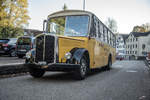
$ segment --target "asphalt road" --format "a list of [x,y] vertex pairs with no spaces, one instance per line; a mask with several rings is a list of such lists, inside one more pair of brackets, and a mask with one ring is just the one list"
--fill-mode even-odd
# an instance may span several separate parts
[[17,64],[21,64],[25,62],[25,60],[23,59],[21,59],[17,57],[11,57],[4,55],[0,55],[0,66],[8,65]]
[[80,81],[74,80],[72,74],[68,73],[63,73],[47,72],[45,76],[39,79],[35,79],[28,75],[18,77],[8,78],[4,78],[0,79],[0,100],[150,100],[150,73],[145,65],[143,61],[117,61],[113,66],[112,70],[108,71],[104,71],[94,72],[89,75],[85,80]]

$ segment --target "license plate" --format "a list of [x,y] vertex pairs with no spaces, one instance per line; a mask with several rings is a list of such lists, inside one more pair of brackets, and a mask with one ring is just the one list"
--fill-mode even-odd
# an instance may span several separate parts
[[37,63],[40,65],[46,65],[46,62],[45,61],[41,61]]
[[20,50],[18,51],[25,52],[26,52],[26,50]]
[[0,53],[6,53],[4,51],[0,51]]

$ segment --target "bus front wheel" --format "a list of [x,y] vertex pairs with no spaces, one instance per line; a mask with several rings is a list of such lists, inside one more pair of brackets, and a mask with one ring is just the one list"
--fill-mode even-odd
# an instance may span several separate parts
[[30,75],[35,78],[39,78],[43,76],[45,72],[44,70],[35,68],[30,68],[29,71]]
[[75,72],[76,78],[76,79],[81,80],[85,79],[88,69],[88,64],[85,56],[84,55],[81,59],[80,64],[80,68]]

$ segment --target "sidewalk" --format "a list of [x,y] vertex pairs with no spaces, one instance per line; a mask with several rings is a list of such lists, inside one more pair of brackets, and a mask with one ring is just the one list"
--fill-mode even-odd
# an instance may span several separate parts
[[11,63],[13,64],[1,64],[0,67],[0,75],[4,75],[15,74],[28,72],[28,68],[24,65],[26,64],[20,63],[15,64],[17,63],[15,63]]

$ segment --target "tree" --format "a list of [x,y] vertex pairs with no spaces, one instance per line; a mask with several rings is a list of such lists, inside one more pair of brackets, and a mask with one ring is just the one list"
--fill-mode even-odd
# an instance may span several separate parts
[[0,33],[0,38],[8,38],[15,37],[23,35],[23,29],[21,28],[16,28],[8,26],[3,27],[5,26],[1,26],[0,29],[1,35]]
[[146,32],[150,31],[150,23],[145,23],[147,24],[143,24],[140,26],[136,25],[138,26],[134,26],[132,32]]
[[145,31],[144,27],[140,26],[134,26],[133,30],[131,31],[134,32],[145,32]]
[[150,23],[148,23],[140,25],[145,29],[146,32],[150,31]]
[[[1,0],[0,3],[0,33],[2,34],[0,34],[3,39],[3,35],[4,37],[9,36],[15,36],[13,33],[17,32],[16,30],[23,28],[27,25],[28,25],[28,21],[30,18],[28,15],[28,11],[27,9],[28,5],[27,0]],[[7,35],[8,32],[10,35]],[[14,35],[11,35],[12,33]],[[16,34],[17,37],[18,34]],[[5,36],[4,35],[5,33]]]
[[117,24],[116,20],[115,20],[112,18],[107,18],[106,25],[111,31],[116,33],[117,31]]
[[61,8],[64,10],[67,10],[68,8],[66,4],[63,4],[65,5]]

